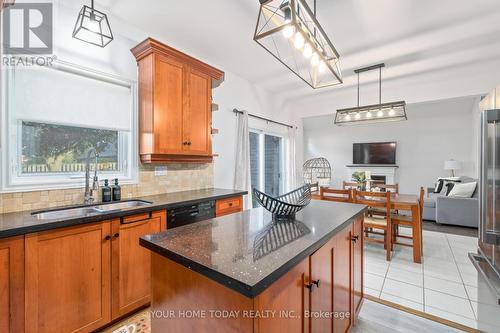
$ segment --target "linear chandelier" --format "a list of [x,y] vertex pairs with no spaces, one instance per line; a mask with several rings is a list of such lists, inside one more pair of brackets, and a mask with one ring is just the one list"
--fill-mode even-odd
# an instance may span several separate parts
[[254,40],[296,75],[314,89],[326,87],[343,83],[339,59],[339,55],[316,18],[316,0],[314,0],[314,8],[312,12],[304,0],[259,0],[261,5],[254,36]]
[[[354,71],[357,75],[357,107],[341,109],[337,110],[335,120],[335,124],[340,126],[349,125],[371,124],[374,123],[387,122],[402,121],[407,120],[406,107],[406,102],[402,101],[382,103],[381,76],[381,72],[385,64],[379,64],[364,68],[358,69]],[[379,71],[379,104],[360,106],[360,85],[359,74],[365,72],[378,69]]]

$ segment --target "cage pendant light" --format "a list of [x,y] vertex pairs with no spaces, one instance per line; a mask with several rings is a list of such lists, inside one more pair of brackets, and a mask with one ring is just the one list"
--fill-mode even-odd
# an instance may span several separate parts
[[[370,123],[390,122],[407,120],[406,107],[406,102],[402,101],[382,103],[382,69],[386,65],[383,63],[364,68],[358,69],[354,71],[357,75],[357,107],[336,110],[335,124],[340,126],[349,125],[372,124]],[[379,104],[360,106],[360,73],[379,69]]]
[[94,9],[94,0],[91,0],[91,7],[84,5],[80,11],[73,31],[72,37],[97,46],[104,47],[110,43],[113,39],[113,35],[108,20],[107,15],[99,11]]
[[260,9],[254,36],[254,40],[291,71],[314,89],[330,86],[343,83],[338,53],[318,21],[316,15],[316,0],[314,0],[314,9],[310,9],[305,0],[260,0]]

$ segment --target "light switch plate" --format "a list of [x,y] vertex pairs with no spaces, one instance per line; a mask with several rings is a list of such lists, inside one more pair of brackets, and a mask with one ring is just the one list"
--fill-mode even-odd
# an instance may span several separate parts
[[165,166],[155,166],[155,170],[154,172],[155,176],[167,176],[167,167]]

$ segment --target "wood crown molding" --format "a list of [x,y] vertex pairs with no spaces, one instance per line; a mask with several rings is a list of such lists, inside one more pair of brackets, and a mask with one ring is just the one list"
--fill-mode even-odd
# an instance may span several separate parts
[[209,75],[214,80],[224,82],[224,72],[184,53],[158,41],[150,37],[145,40],[130,50],[138,61],[151,54],[160,54],[169,57],[173,57],[184,61],[194,68],[205,74]]

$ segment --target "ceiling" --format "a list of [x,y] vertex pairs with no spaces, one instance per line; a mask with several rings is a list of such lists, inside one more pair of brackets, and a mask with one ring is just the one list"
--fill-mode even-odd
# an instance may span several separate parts
[[[101,0],[95,5],[106,7],[116,16],[166,43],[196,55],[203,55],[203,59],[234,73],[268,90],[279,93],[285,98],[293,99],[328,94],[355,84],[354,69],[385,61],[384,77],[388,79],[409,76],[446,67],[462,68],[477,63],[487,63],[490,59],[500,59],[500,1],[494,0],[317,0],[318,19],[340,54],[344,76],[344,85],[317,90],[313,90],[296,77],[252,40],[259,7],[259,0],[184,0],[180,1],[166,0]],[[369,73],[363,80],[376,80]]]

